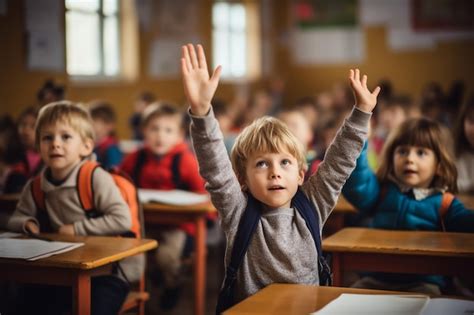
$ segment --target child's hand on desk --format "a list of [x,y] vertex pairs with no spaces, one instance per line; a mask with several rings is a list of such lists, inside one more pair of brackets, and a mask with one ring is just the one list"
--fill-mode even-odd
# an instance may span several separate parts
[[356,101],[356,107],[363,111],[368,112],[372,112],[376,105],[377,101],[377,97],[380,91],[380,87],[376,87],[372,93],[367,87],[367,75],[363,75],[361,81],[360,77],[360,73],[359,69],[354,69],[356,70],[351,69],[349,77],[350,82]]
[[191,107],[191,113],[198,116],[204,116],[209,112],[211,105],[211,101],[217,88],[218,83],[221,71],[221,67],[219,66],[215,69],[210,79],[205,54],[201,45],[197,45],[197,55],[193,44],[189,44],[182,47],[181,67],[185,94]]
[[30,220],[25,223],[25,229],[28,233],[35,234],[39,234],[40,231],[38,226],[34,221]]
[[59,234],[70,235],[75,235],[74,226],[71,224],[68,224],[61,226],[58,231]]

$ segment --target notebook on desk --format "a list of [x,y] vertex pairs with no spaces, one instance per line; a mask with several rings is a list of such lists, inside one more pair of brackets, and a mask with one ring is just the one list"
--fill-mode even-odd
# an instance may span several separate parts
[[311,313],[315,315],[332,315],[359,314],[370,315],[374,314],[409,315],[465,315],[474,313],[474,301],[463,300],[444,298],[431,298],[427,296],[419,295],[382,295],[360,294],[341,294],[338,298],[329,303],[319,311]]
[[46,241],[34,239],[25,239],[3,238],[0,241],[0,258],[24,259],[27,260],[32,261],[69,251],[84,245],[84,243],[58,242],[59,241]]
[[180,190],[162,190],[142,189],[138,189],[138,193],[140,202],[146,203],[150,202],[154,202],[173,205],[192,205],[204,203],[209,201],[209,196],[206,194],[199,194],[191,192]]

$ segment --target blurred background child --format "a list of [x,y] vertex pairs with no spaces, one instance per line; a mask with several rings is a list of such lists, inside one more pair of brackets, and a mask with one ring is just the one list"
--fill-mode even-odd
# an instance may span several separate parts
[[96,155],[97,161],[100,162],[103,167],[110,168],[120,165],[123,155],[120,149],[115,135],[116,121],[116,115],[112,106],[108,103],[100,101],[91,104],[89,111],[93,122],[94,130],[96,135],[94,152]]
[[17,124],[20,140],[25,150],[27,165],[27,171],[28,177],[38,174],[42,167],[41,157],[36,147],[35,140],[35,126],[37,118],[38,112],[37,107],[31,106],[25,109],[19,116],[17,120]]
[[459,114],[454,131],[455,152],[456,160],[456,164],[458,171],[458,180],[457,182],[460,193],[474,193],[474,95],[472,95],[462,108]]
[[[126,156],[121,166],[123,171],[131,177],[139,188],[166,190],[180,189],[200,193],[205,193],[204,182],[199,173],[197,160],[185,141],[183,121],[183,113],[174,105],[162,102],[151,104],[145,109],[141,120],[144,139],[144,147]],[[183,286],[183,259],[190,257],[195,231],[195,225],[190,223],[177,226],[162,227],[157,237],[160,243],[159,248],[156,252],[156,262],[163,279],[163,292],[159,302],[162,309],[171,309],[176,305]]]

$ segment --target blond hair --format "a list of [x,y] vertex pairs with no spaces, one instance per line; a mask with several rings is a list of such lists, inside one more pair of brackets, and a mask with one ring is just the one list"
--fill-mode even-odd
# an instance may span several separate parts
[[416,146],[431,149],[437,158],[438,166],[437,172],[430,187],[445,188],[446,186],[449,192],[457,193],[457,170],[452,156],[445,143],[445,137],[439,123],[430,119],[422,118],[414,118],[406,121],[399,126],[389,137],[384,146],[382,154],[382,162],[377,172],[377,176],[380,182],[385,182],[389,180],[389,175],[394,177],[394,162],[393,157],[398,146]]
[[306,163],[305,155],[303,146],[283,122],[273,117],[265,116],[256,120],[244,129],[237,137],[231,152],[231,158],[232,166],[240,182],[243,183],[246,177],[246,164],[249,157],[255,153],[266,152],[277,153],[285,150],[296,158],[299,170],[304,170]]
[[35,127],[36,146],[39,147],[41,130],[46,126],[58,123],[59,122],[63,123],[69,126],[80,135],[83,141],[90,140],[94,141],[95,137],[92,121],[88,110],[83,106],[81,104],[68,101],[60,101],[51,103],[43,107],[39,112]]

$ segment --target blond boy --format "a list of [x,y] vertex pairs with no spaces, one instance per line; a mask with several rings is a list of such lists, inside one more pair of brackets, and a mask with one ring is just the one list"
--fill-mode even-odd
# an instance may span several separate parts
[[214,117],[210,103],[218,84],[221,70],[219,66],[210,78],[203,49],[199,44],[196,51],[192,44],[183,47],[183,55],[181,61],[184,89],[190,105],[190,114],[192,118],[191,133],[201,172],[207,182],[206,187],[210,193],[213,203],[219,211],[221,225],[225,233],[227,243],[225,259],[228,264],[241,217],[247,206],[249,194],[260,203],[261,216],[243,261],[238,270],[235,287],[234,303],[242,300],[268,285],[275,282],[286,283],[319,284],[317,251],[311,234],[300,214],[291,207],[292,199],[300,188],[315,209],[321,223],[326,220],[335,204],[345,181],[353,169],[367,135],[368,123],[380,89],[376,88],[372,93],[366,88],[367,76],[360,77],[359,69],[351,70],[349,79],[357,100],[356,106],[341,128],[318,172],[303,184],[305,159],[303,148],[286,126],[276,119],[265,117],[254,122],[242,132],[236,141],[231,154],[232,165],[227,157],[221,133]]
[[[88,218],[80,202],[77,191],[77,178],[80,167],[91,156],[94,145],[94,132],[91,119],[86,109],[79,105],[68,101],[53,102],[42,108],[39,114],[35,130],[36,134],[36,144],[46,167],[41,173],[41,189],[44,193],[45,209],[41,210],[37,207],[32,194],[32,181],[28,182],[23,191],[16,209],[8,223],[8,228],[13,231],[33,233],[48,232],[71,235],[117,235],[128,232],[131,227],[131,214],[110,174],[100,168],[94,170],[92,182],[95,209],[98,215]],[[128,281],[137,281],[144,271],[144,256],[136,256],[120,262],[121,272],[115,272],[107,276],[100,276],[92,278],[92,314],[117,314],[129,290]],[[65,289],[47,287],[25,292],[28,299],[32,294],[39,305],[32,303],[23,303],[25,313],[35,313],[39,310],[52,313],[65,311],[70,306],[67,300],[54,306],[48,304],[52,295],[61,294]]]

